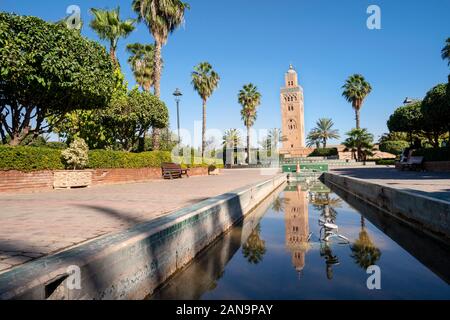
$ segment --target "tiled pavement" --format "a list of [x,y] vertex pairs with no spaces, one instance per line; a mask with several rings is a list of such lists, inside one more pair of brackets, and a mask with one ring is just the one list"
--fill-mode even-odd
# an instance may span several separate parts
[[122,231],[138,223],[145,222],[180,208],[255,182],[268,179],[270,175],[262,175],[259,169],[240,169],[238,170],[222,170],[222,175],[194,177],[172,180],[156,180],[150,182],[92,187],[87,189],[58,190],[46,192],[14,194],[0,194],[0,273],[31,260],[79,244],[106,234]]
[[401,171],[392,167],[382,167],[378,166],[367,168],[362,167],[354,168],[340,168],[332,169],[331,172],[338,174],[361,179],[370,182],[391,187],[410,192],[412,192],[450,202],[450,172],[445,173],[429,172]]

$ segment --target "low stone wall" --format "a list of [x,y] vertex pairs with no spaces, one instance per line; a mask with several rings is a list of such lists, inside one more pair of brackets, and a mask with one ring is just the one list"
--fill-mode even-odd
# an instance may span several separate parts
[[450,161],[426,161],[428,162],[424,162],[424,167],[426,171],[437,172],[450,172]]
[[372,183],[358,179],[331,173],[324,173],[321,178],[325,184],[331,187],[335,186],[358,197],[374,206],[412,226],[419,229],[440,240],[450,243],[450,203],[448,202],[414,193]]
[[[45,171],[39,171],[25,172],[13,170],[5,171],[0,171],[0,193],[6,192],[39,191],[52,190],[54,182],[54,171],[49,170]],[[99,169],[89,170],[92,174],[92,185],[97,185],[121,183],[143,182],[162,178],[160,168],[138,168],[134,169],[115,168],[113,169]],[[208,168],[202,167],[191,168],[189,172],[189,176],[208,175]]]
[[[267,180],[214,197],[143,224],[138,225],[126,231],[106,236],[56,254],[29,262],[0,275],[0,300],[9,299],[141,299],[151,293],[170,276],[189,262],[201,251],[256,207],[278,187],[286,181],[286,175],[278,175]],[[74,283],[73,272],[80,277],[79,287],[68,285]]]

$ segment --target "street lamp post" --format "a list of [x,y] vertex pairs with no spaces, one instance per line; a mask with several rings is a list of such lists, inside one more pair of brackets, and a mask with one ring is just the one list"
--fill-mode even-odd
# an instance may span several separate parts
[[182,143],[181,142],[180,133],[180,127],[179,106],[180,98],[182,95],[181,91],[177,88],[173,94],[175,97],[175,99],[177,107],[177,120],[178,138],[178,144]]

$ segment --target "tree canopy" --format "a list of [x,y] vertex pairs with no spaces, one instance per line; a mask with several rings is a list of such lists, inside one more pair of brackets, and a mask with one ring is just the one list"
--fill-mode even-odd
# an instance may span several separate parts
[[387,123],[388,129],[392,132],[408,132],[410,143],[411,141],[413,133],[421,130],[423,122],[423,116],[421,110],[421,101],[417,102],[413,103],[399,107],[398,107],[390,117]]
[[439,84],[434,87],[428,91],[422,103],[421,107],[421,111],[424,118],[424,122],[427,127],[432,128],[437,134],[441,134],[445,132],[450,131],[450,96],[447,95],[447,84]]
[[104,47],[81,36],[78,32],[56,24],[48,23],[36,17],[22,16],[0,12],[0,134],[4,144],[8,135],[12,138],[10,144],[16,145],[30,134],[38,135],[51,129],[45,123],[45,118],[52,115],[62,115],[76,109],[93,109],[106,107],[109,103],[114,85],[113,72],[113,65]]

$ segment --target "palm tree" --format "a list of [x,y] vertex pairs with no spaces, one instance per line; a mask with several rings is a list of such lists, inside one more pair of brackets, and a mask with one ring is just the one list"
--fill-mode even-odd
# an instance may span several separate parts
[[[373,145],[373,135],[367,131],[364,127],[363,129],[353,129],[345,134],[349,137],[342,143],[345,145],[347,151],[352,151],[353,157],[359,161],[366,158],[367,156],[372,155]],[[355,152],[358,155],[355,158]]]
[[[241,145],[242,141],[239,131],[236,129],[228,129],[230,130],[226,130],[224,134],[222,139],[223,139],[222,145],[224,150],[224,156],[226,158],[227,152],[232,152],[230,153],[232,154],[228,153],[229,156],[233,158],[233,163],[235,163],[236,157],[235,151],[238,146]],[[225,158],[224,158],[224,159],[224,163],[225,163],[227,159]],[[229,150],[231,149],[231,151],[226,151]]]
[[94,15],[94,19],[90,22],[90,26],[98,35],[102,40],[110,40],[110,55],[112,60],[117,67],[119,62],[117,61],[116,52],[118,41],[121,37],[125,38],[135,29],[134,25],[136,21],[135,19],[128,19],[124,21],[120,20],[120,9],[118,6],[116,9],[108,10],[103,10],[99,9],[91,8],[90,12]]
[[314,129],[312,129],[308,134],[306,140],[306,146],[311,148],[315,146],[318,150],[320,148],[321,138],[320,140],[319,133]]
[[[189,5],[179,0],[133,0],[132,5],[133,10],[138,14],[138,21],[144,21],[153,37],[155,41],[155,47],[153,63],[154,80],[153,78],[154,93],[156,97],[160,98],[160,86],[162,63],[162,46],[166,44],[169,35],[179,26],[184,22],[185,9],[189,9]],[[158,150],[160,145],[159,140],[160,131],[158,128],[154,128],[153,133],[153,149]]]
[[258,224],[249,236],[246,242],[242,247],[242,251],[244,256],[248,261],[249,263],[253,264],[257,264],[262,261],[263,257],[266,252],[265,241],[260,238],[260,225]]
[[203,62],[193,68],[194,70],[191,75],[192,80],[191,82],[194,88],[202,99],[203,106],[202,135],[202,148],[201,153],[203,159],[204,153],[206,146],[206,140],[205,136],[206,130],[206,102],[213,92],[218,86],[220,79],[219,75],[213,70],[211,65],[207,62]]
[[313,129],[314,135],[315,136],[322,142],[323,146],[323,148],[326,148],[326,144],[328,139],[337,139],[340,137],[339,134],[339,130],[335,129],[332,129],[332,128],[334,124],[332,120],[327,118],[320,118],[316,123],[316,128]]
[[238,96],[238,102],[242,105],[241,113],[241,117],[245,124],[247,129],[247,163],[250,164],[250,129],[253,125],[256,120],[257,112],[257,108],[261,102],[261,95],[254,84],[250,83],[243,86],[243,89],[240,90]]
[[162,46],[166,44],[169,35],[184,22],[185,9],[189,9],[189,5],[179,0],[133,0],[132,5],[133,10],[138,14],[138,21],[144,21],[153,37],[155,41],[155,50],[153,63],[154,75],[154,93],[159,99],[160,95],[161,63],[161,56]]
[[145,91],[150,92],[151,87],[153,86],[154,76],[153,68],[154,46],[153,44],[145,44],[136,43],[132,44],[127,44],[127,51],[131,54],[128,60],[128,62],[130,65],[137,83]]
[[444,47],[441,52],[441,56],[443,60],[448,60],[448,64],[450,67],[450,37],[446,39],[446,43]]
[[369,83],[365,80],[363,76],[359,74],[354,74],[347,79],[345,84],[342,87],[344,90],[342,94],[348,102],[352,103],[352,107],[353,107],[355,111],[356,127],[358,130],[360,127],[360,110],[365,99],[372,89]]

